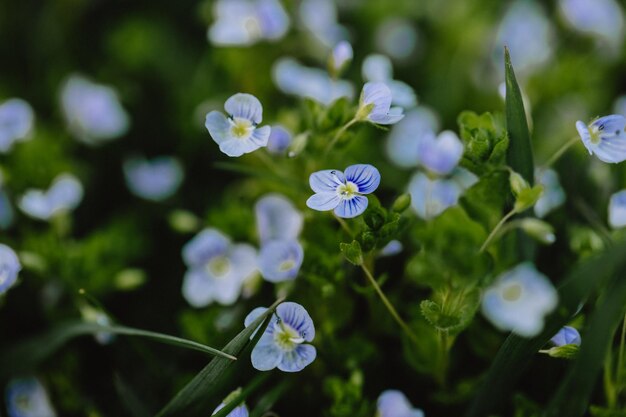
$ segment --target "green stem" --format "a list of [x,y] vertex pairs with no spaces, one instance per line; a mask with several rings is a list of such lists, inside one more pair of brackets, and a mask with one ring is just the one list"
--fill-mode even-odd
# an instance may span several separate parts
[[617,368],[615,376],[615,383],[617,387],[617,392],[618,394],[623,390],[623,385],[621,375],[623,371],[623,365],[624,351],[626,339],[626,313],[624,319],[622,325],[618,355],[618,359]]
[[542,165],[541,170],[542,171],[548,168],[553,164],[572,146],[576,143],[580,141],[580,137],[574,137],[560,147],[546,162]]
[[381,299],[383,303],[391,315],[403,330],[406,334],[415,344],[420,344],[419,340],[417,336],[400,316],[395,308],[385,295],[370,271],[365,265],[360,265],[365,274],[368,279]]
[[448,353],[449,337],[447,331],[443,331],[439,330],[438,332],[439,338],[440,356],[440,368],[438,378],[439,383],[442,387],[446,387],[446,378],[448,366]]
[[328,155],[332,149],[336,144],[342,135],[353,125],[359,121],[356,117],[352,119],[339,129],[329,143],[326,149],[325,154]]
[[503,226],[509,218],[510,219],[513,215],[515,215],[517,210],[513,209],[505,215],[491,232],[481,247],[479,251],[481,254],[486,249],[496,236],[498,232]]
[[617,399],[615,387],[613,383],[612,372],[612,355],[610,349],[605,359],[604,368],[604,383],[605,393],[607,401],[607,405],[609,409],[614,409],[617,403]]

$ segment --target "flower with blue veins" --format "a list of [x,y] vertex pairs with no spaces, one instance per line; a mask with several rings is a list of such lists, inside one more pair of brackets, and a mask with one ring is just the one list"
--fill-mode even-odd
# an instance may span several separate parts
[[83,186],[77,178],[70,174],[61,174],[54,179],[51,186],[48,190],[32,189],[27,190],[23,196],[18,200],[18,207],[30,217],[41,220],[49,220],[56,215],[60,213],[64,213],[76,209],[82,200],[84,192]]
[[418,157],[422,166],[435,173],[441,175],[448,175],[457,166],[463,154],[464,148],[463,144],[456,134],[451,131],[444,131],[436,136],[432,133],[423,135],[419,143]]
[[6,292],[10,287],[14,285],[17,279],[21,266],[20,262],[14,250],[4,244],[0,244],[0,295]]
[[386,390],[381,393],[377,400],[377,417],[424,417],[424,412],[420,409],[413,407],[413,406],[405,395],[405,394],[398,390]]
[[464,173],[462,177],[456,178],[456,175],[450,179],[433,179],[421,172],[417,172],[411,179],[408,186],[408,191],[411,195],[411,205],[419,217],[425,220],[429,220],[438,216],[450,207],[456,205],[464,190],[472,185],[476,182],[476,177],[471,174],[466,178]]
[[537,183],[538,183],[544,186],[543,192],[535,204],[534,211],[537,217],[541,218],[545,217],[548,213],[562,205],[564,202],[566,197],[565,193],[560,184],[557,172],[551,169],[541,170],[536,172]]
[[208,228],[203,230],[184,246],[182,250],[182,257],[188,268],[183,280],[182,293],[184,297],[191,306],[199,308],[204,307],[214,302],[224,305],[232,305],[240,295],[244,281],[252,275],[257,269],[257,255],[255,250],[252,246],[245,244],[232,244],[229,238],[216,229]]
[[292,280],[296,278],[302,264],[304,256],[303,248],[297,240],[274,240],[262,245],[260,250],[258,262],[259,271],[265,280],[274,283]]
[[259,100],[251,94],[237,93],[229,98],[225,103],[224,107],[229,117],[217,111],[212,111],[207,114],[205,125],[214,141],[218,144],[221,151],[231,157],[238,157],[246,153],[252,152],[267,145],[271,130],[269,126],[257,127],[262,120],[262,106]]
[[585,146],[590,154],[595,154],[601,161],[609,163],[618,163],[626,160],[626,118],[621,115],[609,115],[594,120],[588,125],[581,121],[576,121],[576,128]]
[[485,291],[482,302],[482,312],[489,321],[500,330],[508,330],[524,337],[534,337],[542,331],[545,317],[555,309],[558,303],[558,293],[548,278],[537,270],[532,263],[525,262],[502,274],[497,278],[496,282]]
[[268,139],[267,148],[268,152],[278,155],[284,155],[286,151],[291,143],[292,139],[292,134],[286,129],[282,126],[278,125],[275,125],[271,127],[270,135]]
[[[261,371],[268,371],[276,368],[285,372],[299,372],[316,359],[316,351],[315,347],[304,342],[312,342],[315,336],[315,329],[312,319],[304,307],[294,302],[283,302],[277,308],[272,318],[251,354],[251,360],[254,368]],[[245,319],[245,327],[249,326],[252,322],[268,309],[263,307],[257,307]]]
[[257,201],[254,208],[259,239],[262,245],[268,242],[276,240],[294,240],[298,238],[302,229],[304,220],[301,212],[295,208],[291,201],[280,194],[273,193],[264,196]]
[[388,125],[398,123],[404,116],[402,107],[391,107],[392,101],[392,94],[390,89],[385,83],[379,82],[367,82],[363,87],[360,98],[356,119],[361,121],[366,120],[376,124]]
[[24,100],[15,98],[4,101],[0,106],[0,152],[5,153],[9,152],[12,148],[15,142],[27,140],[30,138],[33,129],[34,121],[34,113],[30,105]]
[[362,65],[362,73],[365,80],[371,82],[381,82],[388,86],[391,92],[392,100],[391,104],[407,108],[415,107],[417,103],[417,98],[412,87],[402,81],[394,80],[392,63],[388,57],[380,54],[371,54],[366,57]]
[[386,147],[387,154],[390,160],[396,165],[402,168],[408,168],[417,167],[419,163],[419,156],[420,144],[425,136],[433,134],[439,129],[439,122],[437,116],[432,110],[421,106],[408,111],[403,119],[393,126],[387,140]]
[[153,201],[162,201],[175,194],[183,180],[184,176],[184,172],[181,163],[175,158],[166,156],[162,156],[149,160],[137,157],[126,160],[123,165],[123,169],[127,185],[131,192],[138,197]]
[[369,194],[376,190],[380,183],[380,173],[374,166],[367,164],[358,164],[347,167],[345,173],[337,170],[325,170],[316,172],[310,175],[309,182],[315,194],[308,199],[306,203],[309,208],[320,211],[326,211],[333,210],[338,217],[347,218],[353,218],[363,213],[368,205],[368,199],[364,195]]
[[13,379],[8,383],[5,391],[5,395],[8,417],[56,417],[56,413],[50,401],[47,393],[44,387],[39,380],[33,377]]
[[620,228],[626,226],[626,190],[623,190],[613,194],[610,198],[608,208],[608,219],[609,225],[613,228]]
[[577,329],[570,326],[564,326],[550,340],[556,347],[560,347],[572,344],[580,347],[581,341],[581,337]]
[[330,55],[329,60],[329,67],[330,71],[333,76],[337,77],[349,63],[353,58],[353,49],[350,43],[344,40],[336,44],[333,48]]

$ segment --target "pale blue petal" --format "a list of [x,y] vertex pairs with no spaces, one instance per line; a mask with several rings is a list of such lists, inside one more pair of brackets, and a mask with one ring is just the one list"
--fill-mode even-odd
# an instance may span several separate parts
[[419,153],[420,143],[425,135],[434,135],[434,132],[439,129],[439,123],[437,117],[433,111],[424,107],[419,107],[408,112],[404,118],[393,127],[387,141],[386,150],[390,160],[398,166],[404,168],[416,167],[419,162]]
[[540,172],[537,176],[537,182],[544,186],[544,190],[541,196],[534,206],[534,211],[537,217],[541,218],[545,217],[548,213],[562,205],[566,198],[565,193],[560,184],[557,172],[551,169]]
[[413,21],[408,16],[404,17],[400,17],[396,15],[392,15],[379,24],[375,34],[376,43],[379,49],[383,51],[391,57],[398,60],[406,60],[413,52],[418,42],[418,35]]
[[620,228],[626,226],[626,190],[622,190],[612,195],[609,202],[608,211],[608,219],[609,225],[613,228]]
[[456,205],[461,194],[461,188],[455,181],[438,179],[432,180],[422,173],[417,173],[412,178],[409,184],[408,190],[411,195],[411,204],[418,216],[425,220],[429,220],[439,215],[449,207]]
[[260,251],[259,260],[259,267],[261,274],[265,280],[273,283],[294,280],[297,276],[303,261],[304,253],[301,245],[296,240],[275,240],[263,244]]
[[[624,130],[626,127],[626,118],[620,115],[609,115],[598,119],[594,121],[587,127],[581,120],[576,123],[576,127],[585,145],[589,152],[595,154],[601,161],[609,163],[618,163],[626,160],[626,133]],[[595,144],[593,140],[594,136],[599,139]]]
[[[242,154],[250,153],[262,147],[254,142],[251,135],[251,138],[246,139],[235,138],[229,139],[223,142],[219,145],[219,148],[222,152],[231,157],[238,157],[244,155]],[[267,131],[267,135],[266,140],[269,135],[269,131]]]
[[290,20],[288,15],[279,0],[257,0],[256,5],[256,15],[259,21],[261,36],[266,39],[275,40],[282,38],[288,31]]
[[464,147],[461,141],[455,133],[451,131],[444,131],[436,137],[426,135],[420,143],[419,156],[421,164],[432,172],[442,175],[448,174],[456,167],[462,156]]
[[280,319],[282,321],[298,332],[305,341],[311,342],[315,336],[315,329],[314,324],[310,316],[304,307],[299,304],[292,302],[283,302],[276,308],[276,314]]
[[[244,321],[244,326],[247,327],[265,312],[268,309],[265,307],[256,307],[258,308],[253,309],[246,317]],[[272,326],[268,326],[268,330],[273,327]],[[252,338],[254,336],[251,336],[251,340]]]
[[66,210],[73,210],[79,205],[82,200],[84,192],[83,187],[79,180],[74,176],[70,174],[62,174],[55,179],[47,194],[47,197],[53,213]]
[[246,0],[219,0],[214,3],[215,22],[210,27],[208,31],[208,37],[211,42],[218,46],[247,46],[259,40],[260,34],[258,27],[260,24],[256,15],[254,4]]
[[282,154],[286,151],[290,144],[292,140],[292,136],[290,132],[283,127],[279,125],[271,126],[271,130],[269,138],[267,144],[267,149],[270,153],[277,154]]
[[417,105],[417,98],[415,92],[413,88],[407,84],[401,81],[393,80],[386,81],[386,82],[391,91],[392,95],[392,105],[399,106],[405,108],[409,108],[413,107]]
[[369,119],[372,122],[377,124],[386,125],[394,124],[398,122],[404,118],[403,109],[399,107],[392,107],[386,114],[382,113],[374,113],[370,114]]
[[364,60],[362,66],[362,76],[366,81],[375,82],[384,82],[393,79],[393,69],[392,64],[389,58],[380,54],[369,54]]
[[285,372],[299,372],[315,360],[316,356],[316,350],[314,346],[306,344],[298,345],[293,351],[284,352],[281,362],[278,365],[278,369]]
[[581,337],[578,331],[574,328],[570,326],[565,326],[559,330],[559,332],[550,339],[553,344],[558,347],[570,344],[573,344],[579,346],[581,343]]
[[[249,416],[249,412],[245,404],[236,407],[225,417],[247,417]],[[213,411],[212,415],[214,415],[226,405],[226,404],[222,403]]]
[[380,183],[381,176],[377,168],[368,164],[358,164],[347,167],[344,173],[346,181],[350,181],[358,186],[358,192],[362,194],[367,194],[371,193],[377,189]]
[[31,378],[21,378],[9,380],[6,390],[6,404],[9,417],[56,417],[57,415],[51,403],[47,393],[44,387],[38,379],[30,377]]
[[268,142],[271,132],[271,126],[262,126],[264,127],[259,127],[255,129],[249,139],[253,143],[258,147],[254,149],[255,151],[259,147],[263,147],[267,146]]
[[182,253],[183,260],[187,266],[203,266],[211,259],[216,256],[225,255],[230,246],[230,239],[226,236],[216,229],[211,228],[207,228],[198,233],[195,237],[183,246]]
[[386,390],[378,397],[377,404],[377,410],[380,417],[425,417],[422,411],[416,408],[414,408],[406,396],[401,391],[395,390]]
[[390,110],[392,99],[391,91],[385,83],[381,82],[368,82],[363,87],[360,100],[360,107],[373,105],[373,107],[369,114],[369,119],[382,119],[387,116]]
[[286,239],[297,239],[303,227],[303,216],[286,197],[278,194],[270,194],[261,198],[255,205],[255,214],[258,233],[261,243],[273,240]]
[[210,134],[212,138],[218,145],[227,140],[232,138],[229,132],[231,126],[227,118],[221,113],[217,111],[211,111],[206,117],[205,126]]
[[320,211],[326,211],[331,210],[337,207],[340,203],[341,199],[339,195],[335,192],[326,192],[322,193],[318,193],[313,195],[307,199],[306,204],[309,208]]
[[274,342],[273,334],[264,333],[257,344],[252,351],[251,356],[251,361],[254,368],[261,371],[268,371],[277,367],[283,358],[283,350],[278,347]]
[[5,293],[16,282],[18,274],[21,269],[21,265],[15,252],[8,246],[0,243],[0,294]]
[[146,160],[142,158],[133,158],[124,162],[123,169],[127,185],[131,192],[135,195],[142,198],[153,201],[162,201],[172,196],[178,189],[184,177],[184,172],[180,163],[176,158],[170,157],[159,157],[151,160]]
[[321,170],[323,171],[318,171],[310,175],[309,180],[310,186],[314,192],[319,193],[335,193],[338,186],[339,186],[345,183],[345,177],[342,171],[336,170]]
[[237,244],[233,245],[228,255],[229,260],[233,266],[235,275],[243,282],[244,281],[257,271],[258,256],[257,251],[254,247],[248,244]]
[[[242,286],[244,277],[233,271],[233,273],[228,273],[223,276],[218,277],[214,277],[210,274],[205,274],[209,277],[211,277],[213,290],[212,291],[212,296],[215,301],[221,305],[231,305],[235,303],[241,293]],[[236,269],[240,266],[233,262],[231,268]]]
[[225,103],[224,107],[227,113],[234,118],[241,118],[246,119],[258,125],[262,120],[262,106],[259,100],[254,95],[243,93],[237,93],[229,98]]
[[182,294],[186,301],[192,306],[196,308],[206,307],[214,301],[215,286],[214,288],[215,279],[214,281],[206,274],[204,270],[199,269],[195,270],[188,270],[184,276],[182,288]]
[[352,218],[357,216],[363,213],[366,209],[368,205],[368,199],[365,197],[360,195],[356,195],[349,199],[342,199],[337,206],[334,211],[338,217],[347,218]]
[[470,188],[478,182],[478,177],[474,174],[468,170],[462,167],[456,167],[452,173],[451,179],[460,187],[462,191],[466,190]]
[[616,47],[620,45],[623,39],[624,21],[624,15],[619,3],[613,0],[559,0],[559,7],[567,23],[575,29],[583,33],[589,34],[603,40],[608,41]]
[[331,56],[331,60],[333,68],[336,72],[342,69],[347,63],[353,59],[353,49],[350,43],[344,40],[336,44],[332,51]]
[[0,152],[8,152],[16,141],[24,140],[30,137],[34,122],[34,112],[28,103],[23,100],[14,98],[6,101],[0,104]]
[[46,193],[40,190],[30,189],[25,192],[25,194],[19,199],[17,204],[21,211],[22,211],[30,217],[42,220],[46,220],[50,219],[53,213],[53,210]]
[[382,248],[380,252],[380,256],[393,256],[398,254],[402,252],[403,248],[403,244],[400,241],[396,240],[392,240],[386,245]]

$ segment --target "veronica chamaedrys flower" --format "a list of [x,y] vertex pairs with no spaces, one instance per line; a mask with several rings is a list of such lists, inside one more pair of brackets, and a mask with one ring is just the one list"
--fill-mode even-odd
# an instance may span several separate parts
[[411,205],[419,217],[425,220],[429,220],[438,216],[448,208],[456,205],[464,190],[470,187],[476,182],[476,177],[471,174],[466,178],[459,177],[459,178],[454,177],[450,179],[433,179],[423,173],[417,172],[411,179],[408,186],[408,191],[411,195]]
[[390,89],[385,83],[379,82],[369,82],[364,85],[361,93],[358,111],[356,117],[359,120],[367,120],[373,123],[385,125],[398,123],[404,116],[402,107],[391,107],[392,99],[392,94]]
[[224,107],[229,117],[217,111],[212,111],[207,114],[205,125],[214,141],[218,144],[221,151],[231,157],[238,157],[246,153],[252,152],[267,145],[271,129],[270,126],[256,127],[262,120],[262,106],[259,100],[251,94],[237,93],[229,98],[225,103]]
[[56,417],[56,413],[50,401],[47,393],[44,387],[38,379],[31,377],[10,380],[6,388],[5,395],[8,417]]
[[601,161],[609,163],[618,163],[626,160],[626,135],[625,131],[626,125],[626,117],[619,115],[609,115],[597,119],[593,121],[587,126],[583,121],[576,121],[576,128],[585,146],[590,154],[595,154]]
[[624,27],[624,16],[623,11],[618,2],[611,0],[560,0],[558,4],[561,13],[569,25],[576,30],[608,41],[617,46],[622,42]]
[[275,154],[284,154],[288,148],[291,143],[292,139],[292,134],[286,129],[282,126],[278,125],[273,125],[268,139],[267,148],[268,152]]
[[4,101],[0,105],[0,152],[5,153],[11,150],[15,142],[29,139],[33,128],[34,120],[34,113],[30,105],[24,100],[15,98]]
[[126,160],[123,165],[123,169],[127,185],[131,192],[135,195],[142,198],[153,201],[162,201],[175,194],[183,180],[184,176],[184,172],[181,163],[174,157],[163,156],[149,160],[142,158],[136,157]]
[[379,255],[382,256],[393,256],[398,254],[402,252],[403,248],[403,244],[398,240],[391,240],[390,242],[381,249]]
[[510,330],[524,337],[532,337],[540,333],[544,325],[544,318],[556,308],[558,301],[557,292],[547,277],[536,270],[533,264],[526,262],[500,275],[494,284],[485,291],[482,302],[482,312],[489,321],[500,330]]
[[333,48],[330,55],[329,60],[329,67],[332,74],[336,76],[342,72],[342,71],[348,64],[353,58],[353,49],[350,43],[344,40],[336,44]]
[[626,190],[622,190],[613,194],[610,198],[608,208],[608,219],[609,225],[613,228],[620,228],[626,226]]
[[557,172],[551,169],[548,169],[540,171],[536,171],[537,184],[538,183],[544,186],[543,192],[534,207],[534,211],[537,217],[541,218],[545,217],[548,213],[562,205],[565,200],[565,193],[560,184]]
[[6,292],[16,282],[18,274],[21,269],[21,265],[15,252],[8,246],[4,244],[0,244],[0,295]]
[[408,168],[417,167],[419,163],[419,155],[420,145],[422,138],[428,135],[434,135],[439,128],[438,118],[432,110],[424,107],[418,107],[408,111],[403,119],[393,126],[387,140],[386,147],[387,154],[390,160],[396,165],[403,168]]
[[232,244],[229,238],[216,229],[208,228],[203,230],[184,246],[182,250],[182,256],[188,270],[184,277],[182,291],[184,297],[192,307],[204,307],[215,301],[223,305],[229,305],[235,302],[240,294],[243,282],[256,271],[256,250],[248,244]]
[[217,0],[214,5],[214,14],[216,19],[208,30],[208,38],[213,45],[220,46],[246,46],[251,45],[261,40],[278,40],[286,34],[290,23],[289,17],[279,0]]
[[299,15],[302,25],[311,32],[311,33],[324,47],[331,48],[341,40],[346,38],[348,33],[346,29],[338,23],[338,14],[337,7],[334,0],[303,0],[300,4],[299,11]]
[[557,334],[553,336],[550,340],[555,346],[560,347],[565,345],[572,344],[580,346],[581,342],[581,337],[578,331],[574,328],[570,326],[564,326]]
[[[315,328],[312,320],[305,308],[299,304],[292,302],[284,302],[277,307],[274,316],[252,352],[251,357],[252,364],[255,369],[263,371],[268,371],[275,368],[285,372],[299,372],[316,359],[316,347],[303,342],[312,342],[315,336]],[[249,326],[252,322],[268,309],[263,307],[257,307],[245,319],[245,327]]]
[[367,81],[372,82],[381,82],[388,86],[391,92],[392,100],[391,104],[407,108],[414,107],[417,103],[417,99],[413,88],[404,82],[393,79],[393,68],[390,59],[386,56],[379,54],[372,54],[367,56],[363,62],[362,69],[363,78]]
[[337,170],[325,170],[316,172],[310,175],[309,182],[315,194],[308,199],[306,203],[309,208],[320,211],[334,210],[336,215],[343,218],[353,218],[363,213],[368,205],[368,199],[363,194],[370,194],[378,188],[380,181],[380,173],[374,166],[367,164],[358,164],[347,167],[345,173]]
[[380,394],[377,400],[377,417],[424,417],[423,411],[417,408],[414,408],[406,396],[400,390],[386,390]]
[[54,179],[50,187],[47,191],[36,189],[28,189],[18,202],[18,207],[29,216],[41,220],[48,220],[56,214],[73,210],[79,205],[82,200],[84,192],[83,187],[79,180],[74,176],[70,174],[61,174]]
[[93,145],[117,138],[125,134],[129,127],[129,118],[121,104],[115,90],[108,86],[94,83],[81,76],[71,75],[64,84],[61,91],[61,105],[69,129],[76,138],[88,144]]
[[295,240],[276,240],[263,244],[260,250],[258,261],[259,270],[264,279],[274,283],[292,280],[296,278],[303,261],[304,255],[303,249],[299,242]]
[[439,135],[429,134],[425,134],[420,141],[418,155],[420,164],[432,172],[441,175],[448,175],[457,166],[463,154],[464,148],[463,144],[457,135],[451,131],[442,131]]
[[262,245],[268,242],[276,240],[294,240],[298,238],[303,226],[303,216],[301,212],[295,208],[291,201],[279,194],[268,194],[261,198],[255,205],[255,215],[259,239]]

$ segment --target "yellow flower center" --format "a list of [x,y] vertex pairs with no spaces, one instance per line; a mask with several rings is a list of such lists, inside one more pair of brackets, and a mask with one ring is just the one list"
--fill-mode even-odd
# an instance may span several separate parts
[[289,270],[293,268],[295,266],[295,262],[293,260],[289,259],[282,262],[281,263],[278,268],[278,269],[280,272],[284,272]]
[[344,184],[341,184],[341,185],[337,187],[337,192],[342,199],[351,199],[358,191],[358,187],[355,183],[348,181]]
[[248,139],[251,135],[254,128],[252,122],[246,119],[240,118],[234,118],[231,122],[231,126],[230,131],[231,135],[239,139]]
[[514,284],[508,285],[502,292],[502,297],[507,301],[511,301],[511,302],[519,300],[522,294],[522,286],[516,283]]
[[596,144],[600,143],[601,139],[601,130],[596,126],[592,126],[589,131],[590,133],[590,140],[592,144]]
[[274,324],[274,340],[277,346],[286,351],[291,351],[295,349],[298,345],[304,343],[304,338],[294,329],[290,326],[281,321]]
[[218,256],[213,258],[207,263],[206,267],[211,274],[217,278],[221,278],[227,275],[231,267],[229,259],[225,256]]

